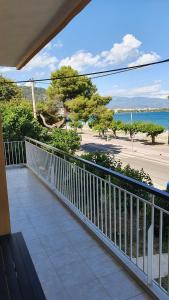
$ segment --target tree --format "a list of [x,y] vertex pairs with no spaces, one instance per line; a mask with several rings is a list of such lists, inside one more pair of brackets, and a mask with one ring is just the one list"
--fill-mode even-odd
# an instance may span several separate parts
[[59,115],[59,110],[61,106],[61,100],[59,96],[58,96],[57,100],[47,100],[38,102],[36,106],[38,118],[39,122],[44,126],[51,129],[56,127],[58,128],[64,125],[64,120],[63,116]]
[[79,121],[72,121],[72,119],[69,123],[70,127],[74,129],[76,132],[77,130],[78,129],[82,129],[83,127],[83,123]]
[[78,150],[80,146],[80,137],[77,132],[76,132],[73,130],[69,130],[58,128],[56,128],[52,130],[52,131],[48,136],[48,140],[46,140],[46,142],[54,147],[62,150],[71,154],[74,154],[76,150]]
[[[6,103],[2,106],[1,107],[1,111],[3,123],[3,128],[4,138],[8,140],[21,140],[25,137],[23,136],[28,136],[37,139],[41,138],[45,133],[46,133],[44,128],[38,123],[38,121],[33,118],[32,109],[31,104],[26,101],[18,102],[20,101],[14,101],[11,103]],[[3,110],[2,112],[2,108],[3,106]]]
[[140,131],[147,134],[147,136],[150,136],[152,140],[152,144],[155,144],[155,138],[160,134],[164,132],[165,128],[163,126],[159,125],[149,122],[144,122],[140,123]]
[[[78,71],[74,70],[72,67],[68,66],[63,66],[58,70],[52,73],[51,76],[52,81],[47,91],[48,97],[53,100],[55,99],[56,95],[61,95],[62,97],[63,102],[73,99],[79,96],[83,96],[86,98],[90,98],[96,91],[96,86],[92,84],[91,79],[88,78],[84,76],[77,77],[77,75],[79,75]],[[59,78],[60,79],[55,79],[55,78]]]
[[108,109],[104,106],[103,105],[101,106],[96,107],[93,113],[92,119],[89,124],[90,127],[97,131],[102,132],[100,133],[104,136],[106,131],[110,128],[112,121],[114,112],[110,109]]
[[0,76],[0,101],[9,101],[13,99],[21,99],[23,96],[22,89],[16,85],[17,84],[12,83],[12,81],[8,79],[3,77],[4,76]]
[[93,130],[96,131],[98,131],[100,136],[104,137],[106,132],[108,131],[108,126],[105,126],[107,125],[103,123],[105,122],[101,122],[99,123],[94,126],[93,125]]
[[66,106],[70,112],[70,118],[76,120],[80,120],[86,122],[90,119],[93,118],[94,118],[99,114],[99,110],[106,111],[111,111],[105,107],[106,103],[107,105],[111,99],[111,97],[105,97],[101,96],[97,93],[95,94],[93,94],[90,99],[86,98],[83,96],[79,96],[72,100],[65,103]]
[[110,127],[113,132],[115,138],[117,138],[116,132],[122,128],[122,122],[121,121],[117,121],[113,120],[111,123]]
[[138,133],[140,131],[140,127],[138,126],[138,122],[133,122],[135,123],[121,123],[120,127],[123,131],[124,129],[125,134],[129,133],[130,137],[131,138],[132,138],[134,134]]
[[88,103],[87,103],[89,100],[83,96],[79,96],[74,99],[70,101],[66,101],[65,105],[70,113],[69,117],[70,115],[71,120],[78,121],[80,120],[85,122],[87,121],[89,116],[87,111],[87,107]]

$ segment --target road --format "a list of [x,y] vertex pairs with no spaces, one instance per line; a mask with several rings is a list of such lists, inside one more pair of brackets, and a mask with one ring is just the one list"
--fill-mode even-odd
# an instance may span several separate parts
[[[150,176],[153,182],[154,186],[161,189],[165,189],[166,185],[166,182],[169,181],[169,162],[159,161],[149,157],[140,157],[139,154],[135,153],[132,154],[131,151],[129,154],[118,151],[117,151],[115,155],[114,155],[116,159],[120,159],[124,165],[129,163],[133,168],[138,169],[139,169],[143,168],[145,172],[147,172]],[[86,151],[98,151],[98,150],[106,152],[111,152],[111,150],[113,154],[112,148],[108,145],[104,145],[97,143],[87,143],[83,142],[82,149]]]

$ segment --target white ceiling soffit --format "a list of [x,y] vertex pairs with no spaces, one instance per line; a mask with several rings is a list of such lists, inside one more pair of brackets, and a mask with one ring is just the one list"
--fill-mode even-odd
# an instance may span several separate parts
[[90,0],[0,0],[0,35],[1,39],[0,48],[0,66],[8,66],[21,68],[42,48],[58,33],[68,24],[68,22],[86,6]]

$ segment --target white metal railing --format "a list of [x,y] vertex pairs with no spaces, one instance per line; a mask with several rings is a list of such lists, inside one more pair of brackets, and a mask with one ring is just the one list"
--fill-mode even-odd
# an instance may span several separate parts
[[157,286],[162,290],[167,297],[169,290],[169,236],[168,232],[169,216],[169,212],[167,207],[168,194],[159,190],[136,181],[112,171],[67,154],[61,151],[31,139],[26,139],[26,148],[27,166],[53,188],[57,191],[61,198],[65,199],[81,218],[92,225],[96,232],[103,237],[119,251],[131,264],[136,266],[145,276],[148,286]]
[[7,166],[12,165],[16,165],[25,164],[26,162],[25,145],[25,141],[7,141],[5,142],[4,143],[4,147],[5,165]]

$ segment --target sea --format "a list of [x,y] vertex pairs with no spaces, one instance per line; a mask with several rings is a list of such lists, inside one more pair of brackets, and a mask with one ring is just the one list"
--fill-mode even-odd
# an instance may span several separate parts
[[169,126],[169,111],[159,111],[157,112],[125,112],[115,113],[114,118],[116,120],[120,120],[124,122],[131,122],[132,119],[133,123],[135,121],[143,121],[152,122],[163,126],[167,129]]

